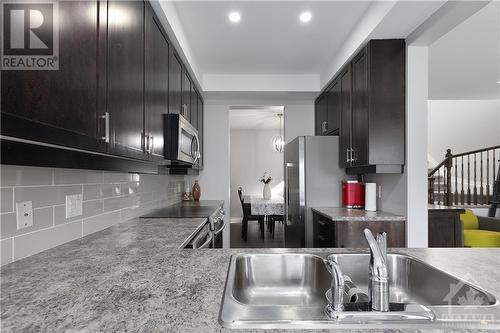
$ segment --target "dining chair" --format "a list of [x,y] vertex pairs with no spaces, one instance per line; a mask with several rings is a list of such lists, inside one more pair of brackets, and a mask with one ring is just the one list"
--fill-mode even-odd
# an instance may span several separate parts
[[238,187],[238,193],[242,208],[243,213],[241,237],[246,243],[247,239],[248,221],[258,221],[261,234],[261,237],[264,238],[264,225],[265,215],[251,215],[251,205],[248,203],[244,203],[242,191],[242,187]]
[[275,223],[278,222],[284,223],[284,216],[282,215],[272,215],[267,217],[270,222],[270,232],[272,236],[272,239],[274,239],[275,233]]

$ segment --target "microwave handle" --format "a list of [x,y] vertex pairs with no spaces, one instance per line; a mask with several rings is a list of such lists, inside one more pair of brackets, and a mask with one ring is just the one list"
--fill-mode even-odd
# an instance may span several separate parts
[[193,164],[196,164],[200,156],[199,141],[199,139],[197,135],[195,134],[193,137],[193,141],[197,142],[196,143],[196,149],[194,153],[193,152],[193,148],[191,152],[193,158],[194,158]]

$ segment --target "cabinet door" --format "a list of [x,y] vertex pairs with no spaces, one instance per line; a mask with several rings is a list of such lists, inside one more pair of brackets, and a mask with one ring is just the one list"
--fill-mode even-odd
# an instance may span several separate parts
[[198,93],[194,88],[194,83],[190,86],[192,87],[190,97],[190,122],[197,130],[198,128],[199,117],[198,112]]
[[183,114],[186,119],[190,122],[191,122],[191,98],[192,86],[191,81],[188,74],[185,70],[183,70],[182,75],[182,98],[181,96],[182,102]]
[[327,130],[329,134],[333,133],[337,134],[340,127],[341,100],[341,85],[340,80],[336,79],[328,89],[327,92],[328,99],[327,114]]
[[168,114],[168,88],[169,66],[168,56],[169,54],[169,45],[160,23],[154,13],[152,8],[148,4],[146,13],[145,64],[146,64],[145,79],[145,88],[146,86],[145,97],[146,149],[153,159],[163,159],[163,114]]
[[327,95],[324,93],[317,98],[315,105],[315,135],[320,136],[325,135],[327,128],[327,120],[328,104]]
[[352,61],[352,129],[353,165],[368,165],[368,90],[368,62],[366,48],[364,48]]
[[[110,152],[124,156],[143,158],[144,106],[144,1],[108,1],[108,108],[110,119],[110,127],[111,139]],[[127,20],[122,14],[127,13]]]
[[340,127],[339,160],[339,167],[344,168],[350,166],[350,156],[351,142],[352,122],[351,97],[351,69],[349,63],[339,76],[340,90]]
[[172,46],[170,50],[169,65],[169,113],[173,113],[177,114],[181,113],[182,103],[182,63],[173,49]]
[[105,40],[105,33],[97,26],[106,15],[99,15],[100,1],[59,1],[59,70],[2,70],[1,77],[1,135],[73,147],[94,151],[105,150],[105,144],[98,141],[98,116],[106,105],[98,103],[98,94],[105,88],[99,85],[98,77],[106,72],[99,73],[98,55],[101,50],[100,40]]
[[387,232],[387,248],[401,248],[406,247],[406,242],[405,221],[343,221],[341,222],[336,222],[335,226],[336,247],[345,248],[367,248],[368,244],[362,230],[366,228],[370,229],[374,235],[380,232]]
[[200,148],[200,157],[198,163],[199,168],[201,169],[203,168],[204,154],[204,128],[203,124],[204,118],[204,108],[203,101],[199,93],[197,95],[197,109],[198,119],[197,124]]

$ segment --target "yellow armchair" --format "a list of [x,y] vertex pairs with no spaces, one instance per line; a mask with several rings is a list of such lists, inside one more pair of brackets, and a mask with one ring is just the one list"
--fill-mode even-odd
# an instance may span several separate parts
[[486,217],[476,216],[470,209],[466,209],[464,214],[460,214],[460,218],[464,227],[464,247],[480,247],[487,248],[500,247],[500,219]]

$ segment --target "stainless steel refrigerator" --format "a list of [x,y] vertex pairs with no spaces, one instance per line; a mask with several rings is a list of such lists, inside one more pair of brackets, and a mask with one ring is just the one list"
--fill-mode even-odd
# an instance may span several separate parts
[[301,136],[286,144],[284,153],[285,177],[285,247],[289,248],[306,247],[313,247],[313,224],[311,207],[341,207],[341,193],[342,181],[346,179],[352,179],[352,176],[346,175],[345,170],[339,167],[339,138],[335,136]]

